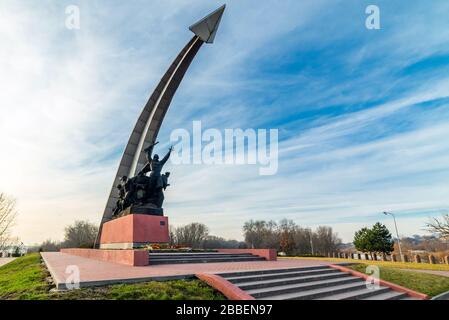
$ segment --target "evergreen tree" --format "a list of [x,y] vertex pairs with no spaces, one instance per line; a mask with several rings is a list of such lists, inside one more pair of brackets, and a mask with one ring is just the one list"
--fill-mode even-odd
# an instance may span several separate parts
[[362,252],[370,253],[372,255],[375,253],[381,253],[390,254],[394,249],[394,244],[391,233],[389,231],[386,226],[378,222],[371,228],[363,228],[355,233],[354,241],[353,242],[356,249]]

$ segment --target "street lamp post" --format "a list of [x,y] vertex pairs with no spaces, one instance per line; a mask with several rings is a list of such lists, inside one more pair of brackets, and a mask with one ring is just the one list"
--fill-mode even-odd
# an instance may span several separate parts
[[313,233],[311,229],[308,231],[310,231],[309,233],[310,237],[309,237],[310,239],[311,251],[312,257],[314,254],[313,239]]
[[395,226],[395,230],[396,230],[398,246],[401,258],[401,261],[404,262],[404,258],[401,247],[400,241],[399,234],[396,221],[395,216],[393,213],[384,211],[386,212],[383,212],[384,215],[391,215],[393,217]]

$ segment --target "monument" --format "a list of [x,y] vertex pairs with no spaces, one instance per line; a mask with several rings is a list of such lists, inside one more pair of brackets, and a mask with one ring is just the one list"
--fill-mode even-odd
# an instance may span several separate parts
[[157,154],[152,155],[154,147],[158,144],[156,139],[166,113],[181,82],[196,55],[204,43],[213,43],[226,5],[224,5],[196,23],[189,28],[195,35],[180,52],[159,83],[142,111],[132,132],[121,159],[119,167],[114,179],[112,189],[108,198],[101,222],[95,246],[101,249],[133,249],[152,244],[169,242],[168,218],[164,216],[163,206],[164,196],[164,191],[169,185],[169,172],[162,173],[164,165],[168,160],[172,151],[171,147],[161,160]]

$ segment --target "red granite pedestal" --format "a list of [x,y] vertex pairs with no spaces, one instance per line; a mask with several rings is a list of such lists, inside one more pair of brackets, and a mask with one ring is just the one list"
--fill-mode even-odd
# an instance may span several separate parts
[[[71,255],[78,256],[90,259],[105,261],[131,266],[149,266],[149,251],[144,247],[154,244],[170,243],[169,233],[168,218],[163,216],[158,216],[139,214],[130,214],[105,223],[103,225],[100,241],[100,249],[89,249],[73,248],[61,249],[61,253]],[[235,254],[248,253],[265,258],[268,261],[276,261],[276,251],[271,249],[218,249],[217,252]]]
[[169,237],[168,218],[163,216],[157,216],[138,214],[131,214],[108,222],[103,225],[100,241],[100,249],[129,249],[140,248],[150,244],[169,243]]

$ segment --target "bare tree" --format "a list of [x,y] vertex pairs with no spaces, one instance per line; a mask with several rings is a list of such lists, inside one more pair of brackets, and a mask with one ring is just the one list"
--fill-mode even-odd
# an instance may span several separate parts
[[430,232],[437,233],[441,238],[445,239],[449,239],[449,214],[445,214],[444,216],[443,214],[442,220],[436,219],[438,218],[432,218],[430,222],[426,223],[426,227]]
[[75,221],[74,225],[67,226],[65,229],[65,236],[63,245],[64,247],[85,248],[92,248],[94,244],[98,230],[98,227],[88,221]]
[[295,235],[297,231],[297,226],[294,221],[285,219],[281,220],[278,227],[279,237],[279,249],[287,254],[293,254],[296,250]]
[[314,238],[314,248],[316,254],[325,255],[330,252],[336,251],[338,245],[341,243],[341,239],[339,239],[337,234],[333,232],[333,228],[324,226],[319,226],[316,230]]
[[256,221],[252,220],[245,222],[243,229],[245,240],[249,248],[268,248],[280,250],[289,255],[304,255],[313,253],[323,255],[336,249],[341,242],[337,234],[333,232],[332,228],[323,226],[318,227],[314,233],[311,229],[300,227],[292,220],[284,219],[277,223],[274,221],[268,221],[260,220]]
[[170,243],[168,244],[172,245],[176,245],[176,236],[175,231],[176,233],[176,228],[171,225],[169,227],[169,235]]
[[37,251],[48,252],[58,252],[61,248],[62,243],[55,241],[53,241],[49,239],[50,240],[45,240],[37,249]]
[[15,208],[16,203],[14,199],[9,197],[3,193],[0,193],[0,249],[3,249],[11,245],[11,243],[13,240],[11,237],[11,229],[15,222],[17,216],[17,212]]
[[264,231],[266,228],[266,222],[264,221],[257,221],[251,220],[244,223],[243,230],[245,238],[245,242],[249,245],[250,248],[261,248],[263,243],[263,235]]
[[197,249],[201,247],[208,234],[209,231],[206,225],[199,223],[192,223],[188,225],[175,228],[172,232],[172,237],[174,237],[173,242],[178,245],[186,246]]
[[312,230],[298,226],[295,229],[294,239],[295,243],[295,254],[301,255],[310,254],[311,254],[312,250],[311,245],[314,242],[310,241],[312,236],[312,241],[313,239],[313,235]]
[[279,249],[279,232],[277,223],[274,221],[250,220],[244,223],[243,230],[245,241],[249,247],[255,249],[262,248],[266,248]]
[[202,248],[205,249],[233,249],[246,248],[246,244],[244,242],[240,242],[236,240],[228,240],[221,237],[214,236],[212,235],[208,235],[204,240],[202,244]]

